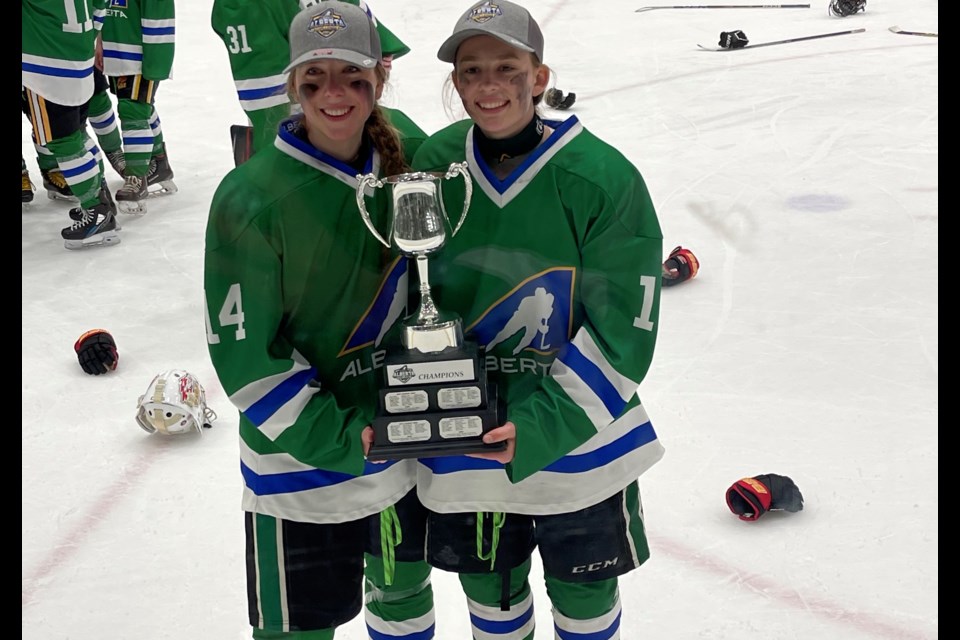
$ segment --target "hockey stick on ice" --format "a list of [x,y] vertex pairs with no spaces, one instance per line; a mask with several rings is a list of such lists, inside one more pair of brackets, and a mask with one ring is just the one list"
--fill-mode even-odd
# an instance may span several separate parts
[[888,28],[891,32],[899,34],[906,35],[929,37],[938,38],[938,33],[927,32],[909,31],[900,29],[898,26],[892,26]]
[[749,5],[741,4],[739,5],[662,5],[641,7],[635,10],[635,12],[642,12],[661,9],[779,9],[802,8],[810,8],[811,4],[751,4]]
[[737,51],[745,49],[755,48],[797,42],[850,34],[866,32],[865,28],[856,29],[815,35],[793,38],[747,45],[743,47],[735,48],[710,47],[699,44],[697,45],[700,49],[708,51]]

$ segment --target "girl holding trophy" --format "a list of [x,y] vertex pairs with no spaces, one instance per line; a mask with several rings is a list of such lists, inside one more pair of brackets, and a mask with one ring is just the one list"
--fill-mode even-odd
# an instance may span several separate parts
[[[407,636],[432,639],[434,617],[428,565],[423,561],[424,512],[415,495],[415,461],[375,464],[365,462],[361,433],[372,417],[376,400],[375,376],[384,336],[402,314],[407,300],[407,262],[387,255],[366,228],[356,207],[357,174],[391,175],[408,171],[411,151],[426,135],[406,118],[389,120],[377,103],[386,79],[377,29],[365,10],[353,4],[333,1],[306,7],[291,22],[288,89],[303,111],[283,122],[273,144],[225,176],[214,196],[207,226],[204,282],[209,353],[222,386],[239,411],[240,452],[245,518],[248,615],[255,639],[330,640],[336,628],[359,614],[366,588],[365,618],[372,637]],[[386,194],[378,191],[366,202],[375,223],[382,224],[387,208]]]
[[[430,264],[437,306],[462,316],[466,333],[484,347],[487,368],[507,400],[507,423],[483,436],[486,442],[507,441],[504,452],[419,459],[418,493],[429,511],[427,555],[432,566],[458,573],[467,598],[475,638],[486,637],[492,628],[502,640],[530,639],[534,634],[533,604],[528,578],[533,550],[539,546],[557,637],[619,638],[621,611],[617,577],[640,566],[649,556],[637,478],[660,459],[664,451],[636,393],[652,361],[657,334],[662,264],[662,233],[642,175],[621,153],[589,132],[573,115],[562,121],[545,121],[537,112],[551,73],[543,61],[544,37],[528,10],[507,0],[477,2],[462,15],[437,57],[453,65],[451,82],[470,118],[439,131],[424,142],[414,158],[415,170],[440,171],[453,162],[466,161],[472,180],[472,202],[462,227]],[[450,211],[464,196],[454,181],[443,192]]]

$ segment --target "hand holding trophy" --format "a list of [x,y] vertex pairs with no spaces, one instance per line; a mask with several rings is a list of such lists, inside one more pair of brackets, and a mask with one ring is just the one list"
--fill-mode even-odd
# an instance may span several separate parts
[[[404,320],[401,335],[402,349],[389,350],[385,357],[377,413],[373,421],[374,441],[367,458],[376,460],[442,456],[503,450],[507,443],[485,444],[482,439],[484,433],[505,423],[505,409],[496,387],[488,381],[482,349],[475,343],[464,339],[461,318],[436,308],[431,292],[428,256],[440,250],[446,242],[448,225],[451,237],[458,232],[466,217],[472,193],[472,183],[465,162],[451,164],[447,173],[413,172],[380,179],[372,174],[358,176],[357,201],[362,219],[374,237],[384,245],[415,261],[419,279],[420,302],[417,311]],[[388,233],[385,239],[374,225],[364,203],[364,194],[368,187],[380,188],[386,185],[393,187]],[[459,220],[453,225],[444,208],[441,189],[442,181],[459,175],[465,179],[465,198]]]

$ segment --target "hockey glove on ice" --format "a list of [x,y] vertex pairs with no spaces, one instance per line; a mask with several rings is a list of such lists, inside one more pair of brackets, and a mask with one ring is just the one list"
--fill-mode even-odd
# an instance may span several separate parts
[[565,94],[557,88],[549,88],[544,95],[544,101],[546,105],[554,109],[561,110],[568,110],[575,102],[576,98],[576,94],[572,92]]
[[719,42],[719,47],[726,49],[735,49],[745,47],[749,41],[742,29],[729,32],[721,32]]
[[77,354],[80,365],[87,374],[94,375],[100,375],[116,369],[118,362],[118,354],[115,341],[107,331],[100,329],[85,332],[76,342],[74,347]]
[[797,512],[803,510],[803,497],[798,487],[789,477],[773,474],[764,474],[739,480],[727,490],[726,501],[731,511],[744,521],[755,521],[769,510],[785,510],[791,512]]
[[678,246],[671,253],[667,260],[665,260],[662,266],[662,286],[673,286],[695,277],[699,269],[699,262],[695,255],[688,249]]

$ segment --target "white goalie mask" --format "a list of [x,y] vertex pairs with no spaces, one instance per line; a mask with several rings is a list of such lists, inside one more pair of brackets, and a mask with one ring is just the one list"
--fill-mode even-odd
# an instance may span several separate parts
[[154,377],[146,391],[138,400],[136,421],[148,433],[160,432],[165,435],[176,435],[202,431],[202,427],[209,427],[216,418],[216,414],[207,406],[204,388],[193,375],[184,370],[174,369],[161,372]]

